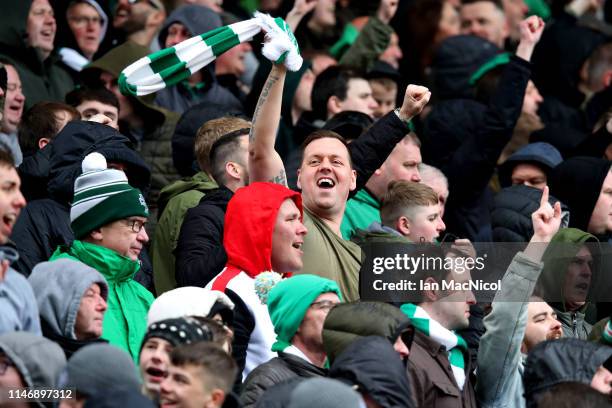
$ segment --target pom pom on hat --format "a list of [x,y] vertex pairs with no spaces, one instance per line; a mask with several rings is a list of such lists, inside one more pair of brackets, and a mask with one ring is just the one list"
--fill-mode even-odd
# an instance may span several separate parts
[[93,171],[98,171],[107,169],[107,162],[104,156],[98,152],[94,152],[87,155],[84,159],[82,163],[82,172],[85,173]]
[[276,284],[281,281],[282,277],[279,273],[267,271],[259,274],[255,279],[254,285],[256,293],[260,300],[262,304],[266,304],[268,299],[269,293]]

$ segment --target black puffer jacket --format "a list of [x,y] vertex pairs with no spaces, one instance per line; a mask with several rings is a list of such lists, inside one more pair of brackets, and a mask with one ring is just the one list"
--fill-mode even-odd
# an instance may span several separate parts
[[233,197],[233,192],[224,186],[205,195],[197,206],[188,210],[185,216],[174,253],[176,261],[175,266],[175,274],[177,286],[198,286],[203,287],[223,269],[227,261],[227,255],[223,246],[223,237],[225,214],[228,202]]
[[382,408],[410,408],[415,407],[412,397],[412,392],[405,368],[398,353],[394,350],[392,345],[382,336],[368,336],[355,341],[347,347],[341,355],[335,360],[330,369],[330,377],[358,387],[358,391],[369,396],[373,400]]
[[[493,242],[528,242],[531,238],[533,234],[533,230],[531,214],[536,211],[539,207],[542,194],[541,190],[521,184],[502,189],[495,197],[491,218],[493,237]],[[566,205],[562,203],[562,228],[568,226],[570,214]],[[550,194],[548,202],[552,205],[559,200]]]
[[464,238],[477,242],[487,242],[491,240],[489,208],[492,202],[492,194],[488,188],[488,184],[496,166],[500,154],[512,136],[514,128],[521,112],[525,90],[530,76],[530,64],[514,55],[505,68],[496,90],[491,98],[488,106],[472,100],[464,99],[455,99],[442,102],[436,106],[426,120],[424,132],[426,137],[423,147],[423,155],[424,161],[439,168],[448,178],[450,195],[446,206],[445,219],[447,231]]
[[523,378],[527,408],[535,408],[537,404],[537,397],[555,385],[564,382],[578,382],[589,385],[596,371],[612,354],[612,347],[572,338],[564,338],[557,340],[551,340],[540,343],[529,353],[526,363]]
[[101,152],[109,162],[121,162],[127,165],[126,174],[131,185],[146,192],[150,181],[150,170],[141,158],[132,148],[129,139],[107,126],[92,122],[75,121],[68,123],[47,148],[51,148],[49,180],[47,187],[49,198],[32,201],[22,210],[11,237],[16,244],[21,258],[15,265],[16,269],[28,277],[35,264],[47,260],[59,245],[68,245],[74,238],[70,225],[69,211],[73,196],[75,179],[82,173],[81,163],[85,156],[92,152]]
[[318,367],[296,356],[279,351],[278,356],[259,366],[249,374],[244,383],[241,395],[241,402],[244,408],[255,407],[264,392],[273,386],[296,377],[325,377],[327,374],[327,370]]
[[50,144],[30,155],[24,155],[23,163],[17,168],[22,184],[21,190],[27,202],[48,197],[47,186],[49,179],[50,163],[52,148]]

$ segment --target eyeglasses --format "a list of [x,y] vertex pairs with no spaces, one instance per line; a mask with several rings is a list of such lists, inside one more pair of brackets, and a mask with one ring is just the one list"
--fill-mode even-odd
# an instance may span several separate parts
[[321,300],[323,301],[314,302],[310,305],[316,309],[321,310],[329,310],[338,304],[338,303],[333,301],[327,300]]
[[73,17],[69,17],[69,20],[73,22],[76,26],[82,26],[80,27],[86,26],[92,24],[97,25],[101,25],[102,23],[102,19],[98,16],[93,17],[81,16],[71,16]]
[[131,228],[132,231],[136,233],[140,233],[147,223],[142,221],[135,219],[132,220],[128,219],[127,220],[123,220],[126,224],[127,226]]
[[132,5],[145,1],[146,2],[154,8],[158,10],[161,10],[161,6],[154,1],[150,0],[128,0],[128,2],[131,6]]

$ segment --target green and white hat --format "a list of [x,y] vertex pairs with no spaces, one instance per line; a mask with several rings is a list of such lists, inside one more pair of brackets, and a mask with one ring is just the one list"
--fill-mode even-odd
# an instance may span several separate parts
[[143,195],[139,190],[129,185],[126,175],[122,170],[108,169],[106,159],[102,154],[95,152],[86,156],[82,163],[82,173],[75,181],[74,197],[70,213],[71,227],[77,239],[81,239],[95,229],[117,220],[133,216],[149,217],[149,211]]

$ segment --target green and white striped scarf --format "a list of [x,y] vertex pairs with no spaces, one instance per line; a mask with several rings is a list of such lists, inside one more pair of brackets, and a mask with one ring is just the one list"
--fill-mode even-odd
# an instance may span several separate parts
[[203,34],[193,37],[171,47],[158,51],[138,60],[124,69],[120,75],[118,82],[122,93],[126,95],[141,96],[156,92],[167,87],[176,85],[215,60],[218,56],[237,45],[250,40],[263,29],[269,41],[265,43],[262,49],[262,54],[271,61],[277,63],[282,63],[291,71],[298,71],[303,62],[296,39],[285,21],[280,18],[274,19],[268,15],[256,12],[254,18],[218,28]]
[[444,346],[448,351],[448,357],[455,379],[460,390],[463,390],[466,378],[465,371],[465,359],[464,355],[468,349],[467,344],[463,338],[451,331],[445,328],[436,321],[431,319],[427,312],[420,307],[410,303],[401,306],[401,310],[409,317],[417,330]]

